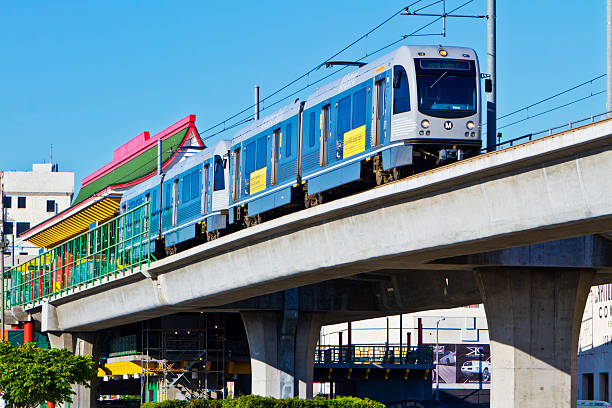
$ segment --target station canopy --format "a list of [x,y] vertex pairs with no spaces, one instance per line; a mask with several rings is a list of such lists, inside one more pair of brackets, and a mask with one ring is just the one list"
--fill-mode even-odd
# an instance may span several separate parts
[[149,132],[144,132],[113,151],[113,161],[81,180],[81,188],[72,205],[64,211],[22,233],[21,238],[41,248],[50,249],[88,230],[93,223],[101,224],[111,219],[119,214],[120,203],[123,192],[155,175],[157,171],[158,140],[162,140],[162,169],[167,169],[191,153],[186,147],[205,147],[195,126],[195,115],[189,115],[152,137]]

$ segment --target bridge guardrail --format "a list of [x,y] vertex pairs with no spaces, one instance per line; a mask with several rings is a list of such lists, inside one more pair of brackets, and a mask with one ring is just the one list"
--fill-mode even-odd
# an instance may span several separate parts
[[356,345],[332,346],[318,345],[315,354],[315,364],[372,364],[376,363],[381,364],[433,364],[434,358],[433,346],[420,346],[392,345],[354,344]]
[[151,219],[149,203],[147,202],[57,246],[28,261],[14,267],[4,272],[5,307],[19,306],[32,307],[41,303],[43,299],[51,299],[86,288],[96,282],[100,283],[125,274],[150,263],[152,259],[149,237],[149,230]]
[[[577,120],[562,124],[558,126],[521,136],[505,141],[499,143],[494,146],[496,151],[497,150],[504,147],[509,147],[536,139],[540,137],[552,135],[558,131],[569,130],[580,124],[587,122],[593,123],[610,118],[611,111],[604,112]],[[481,150],[486,153],[486,147]]]

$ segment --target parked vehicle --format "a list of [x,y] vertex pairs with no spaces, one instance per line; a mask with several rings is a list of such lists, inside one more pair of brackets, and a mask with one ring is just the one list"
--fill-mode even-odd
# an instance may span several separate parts
[[470,361],[465,361],[461,367],[461,372],[468,377],[473,378],[481,374],[482,374],[483,381],[489,381],[490,377],[491,364],[490,361],[468,360]]

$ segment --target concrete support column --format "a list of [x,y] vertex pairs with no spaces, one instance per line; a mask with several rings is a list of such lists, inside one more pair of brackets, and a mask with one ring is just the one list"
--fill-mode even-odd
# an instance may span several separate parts
[[[48,332],[50,343],[52,348],[62,349],[68,349],[76,355],[83,356],[90,356],[94,364],[94,369],[96,372],[99,364],[101,345],[101,336],[96,333],[54,333]],[[95,377],[91,384],[91,388],[74,385],[72,388],[74,392],[71,408],[95,408],[97,400],[97,389],[98,381]]]
[[582,316],[594,273],[590,270],[548,269],[485,268],[474,271],[482,296],[488,323],[491,348],[492,375],[491,408],[525,408],[549,406],[566,408],[575,407],[577,387],[576,374],[578,340]]
[[248,339],[251,359],[252,389],[253,394],[278,398],[289,398],[295,396],[302,398],[312,398],[312,383],[315,351],[322,322],[322,315],[315,313],[290,313],[284,312],[245,312],[241,313]]

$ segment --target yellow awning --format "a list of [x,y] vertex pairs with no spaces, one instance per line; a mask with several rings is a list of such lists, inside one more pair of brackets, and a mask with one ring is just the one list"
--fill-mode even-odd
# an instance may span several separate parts
[[52,248],[82,233],[87,231],[92,223],[97,222],[100,224],[112,218],[119,213],[121,194],[109,194],[105,196],[94,196],[91,200],[87,200],[59,214],[55,217],[33,228],[29,231],[22,235],[22,238],[41,248]]
[[[102,366],[98,368],[97,377],[113,376],[119,376],[126,375],[143,374],[143,363],[140,359],[136,361],[123,361],[119,362],[107,363]],[[145,366],[147,370],[154,370],[158,368],[158,364],[156,362],[150,361],[147,363],[145,360]]]

